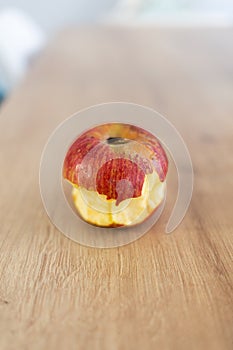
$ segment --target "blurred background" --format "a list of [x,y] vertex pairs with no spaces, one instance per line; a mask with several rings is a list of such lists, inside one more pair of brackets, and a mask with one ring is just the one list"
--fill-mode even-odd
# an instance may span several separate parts
[[167,26],[231,26],[233,23],[233,0],[52,0],[48,1],[44,0],[37,1],[25,0],[0,0],[0,102],[4,99],[20,81],[27,71],[35,56],[42,50],[49,38],[59,31],[66,27],[77,25],[102,23],[132,26],[154,26],[158,25]]

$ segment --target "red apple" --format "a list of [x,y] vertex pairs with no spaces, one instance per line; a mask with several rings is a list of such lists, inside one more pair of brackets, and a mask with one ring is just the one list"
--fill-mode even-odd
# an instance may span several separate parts
[[102,226],[106,226],[131,225],[142,221],[153,212],[163,199],[165,191],[165,186],[164,181],[166,177],[168,166],[168,162],[166,154],[162,146],[155,136],[141,128],[127,124],[112,123],[98,126],[87,131],[77,138],[70,147],[65,158],[63,168],[63,175],[73,186],[73,199],[78,212],[87,222]]

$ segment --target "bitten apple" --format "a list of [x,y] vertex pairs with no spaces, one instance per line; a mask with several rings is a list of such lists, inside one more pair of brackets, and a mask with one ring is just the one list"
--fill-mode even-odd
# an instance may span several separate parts
[[78,137],[69,148],[64,161],[63,170],[63,177],[72,184],[72,196],[75,207],[81,218],[91,224],[104,227],[113,227],[134,225],[142,222],[151,214],[152,214],[163,200],[165,195],[165,181],[168,168],[168,162],[166,154],[162,146],[155,136],[143,129],[133,125],[118,123],[111,123],[95,127],[87,131]]

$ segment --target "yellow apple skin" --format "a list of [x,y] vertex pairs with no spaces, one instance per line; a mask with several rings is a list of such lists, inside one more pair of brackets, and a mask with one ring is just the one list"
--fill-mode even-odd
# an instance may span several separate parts
[[63,177],[73,185],[72,194],[73,203],[78,213],[82,219],[91,224],[102,227],[110,227],[129,226],[139,224],[148,218],[156,209],[161,203],[165,197],[166,185],[165,181],[168,167],[168,162],[166,154],[162,146],[154,135],[138,127],[126,124],[112,123],[98,126],[87,131],[77,138],[68,151],[64,161],[63,170]]

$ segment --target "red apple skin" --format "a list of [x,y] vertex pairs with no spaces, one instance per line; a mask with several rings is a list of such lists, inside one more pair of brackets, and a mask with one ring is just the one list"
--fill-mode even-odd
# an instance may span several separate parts
[[145,174],[141,168],[135,163],[128,159],[123,159],[115,158],[117,159],[112,159],[103,164],[98,171],[96,179],[97,188],[96,188],[99,194],[103,194],[107,196],[107,200],[109,199],[113,199],[117,200],[117,205],[125,199],[130,198],[135,198],[140,196],[144,182]]
[[71,146],[68,151],[64,161],[63,168],[63,177],[68,180],[73,184],[79,185],[78,184],[78,172],[76,171],[77,167],[81,163],[84,158],[100,141],[97,139],[93,137],[86,135],[88,133],[85,133],[76,140]]
[[[168,168],[168,162],[166,154],[162,146],[155,136],[139,127],[126,124],[112,123],[98,126],[85,132],[73,142],[66,155],[63,167],[63,177],[69,181],[75,186],[82,186],[89,190],[93,190],[106,195],[108,199],[116,199],[118,204],[123,200],[129,198],[134,198],[140,196],[146,173],[152,173],[153,169],[151,165],[152,164],[159,176],[161,183],[165,180]],[[145,147],[148,153],[148,156],[136,162],[132,158],[131,160],[127,157],[117,158],[113,150],[106,141],[110,138],[122,138],[135,141]],[[83,160],[90,153],[88,166],[92,169],[98,169],[97,176],[88,176],[80,170]],[[103,156],[107,160],[103,165]],[[121,187],[116,188],[120,181]],[[140,165],[147,163],[144,168]]]

